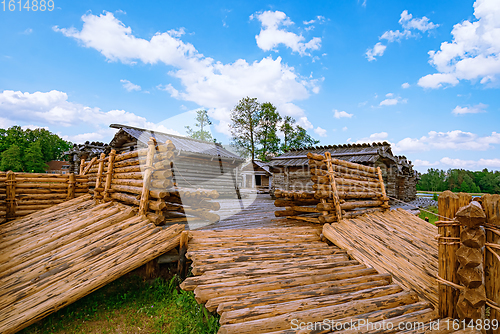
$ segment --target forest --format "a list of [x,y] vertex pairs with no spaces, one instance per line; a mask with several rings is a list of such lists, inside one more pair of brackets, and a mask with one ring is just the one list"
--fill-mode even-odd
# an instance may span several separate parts
[[432,168],[422,175],[417,185],[417,191],[433,191],[438,192],[448,190],[455,192],[480,193],[500,194],[500,171],[489,171],[486,168],[481,171],[470,171],[462,169],[450,169],[446,171]]

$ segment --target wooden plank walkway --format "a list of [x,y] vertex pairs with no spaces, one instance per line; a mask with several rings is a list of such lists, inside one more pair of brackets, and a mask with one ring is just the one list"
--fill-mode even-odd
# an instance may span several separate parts
[[179,245],[180,234],[184,229],[182,225],[171,226],[167,228],[157,227],[146,219],[136,215],[136,209],[114,202],[95,205],[88,194],[19,219],[0,225],[0,333],[7,334],[16,332],[146,263]]
[[[187,255],[193,262],[192,271],[195,276],[186,279],[181,286],[184,290],[194,291],[197,301],[204,304],[208,310],[218,312],[221,316],[219,333],[298,333],[294,328],[301,322],[322,322],[326,319],[342,324],[361,320],[375,322],[391,320],[395,322],[419,321],[425,323],[438,318],[430,302],[421,300],[415,292],[406,290],[392,281],[392,275],[382,273],[350,257],[345,250],[321,241],[317,226],[303,227],[286,227],[188,231],[192,238],[189,242]],[[315,331],[300,331],[300,333],[327,333],[331,330]]]

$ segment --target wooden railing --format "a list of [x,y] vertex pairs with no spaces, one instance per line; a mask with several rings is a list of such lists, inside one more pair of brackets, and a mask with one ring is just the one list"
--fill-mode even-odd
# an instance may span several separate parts
[[73,174],[56,174],[34,173],[15,173],[10,171],[5,173],[0,173],[0,220],[10,220],[25,216],[40,210],[45,209],[68,200],[88,193],[88,181],[87,177]]

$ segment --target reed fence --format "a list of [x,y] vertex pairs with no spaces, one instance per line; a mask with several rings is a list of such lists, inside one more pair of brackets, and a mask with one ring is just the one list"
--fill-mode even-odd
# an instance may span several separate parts
[[0,173],[0,220],[7,221],[16,219],[74,198],[88,193],[88,179],[86,176],[71,174],[20,173],[19,173],[10,171]]

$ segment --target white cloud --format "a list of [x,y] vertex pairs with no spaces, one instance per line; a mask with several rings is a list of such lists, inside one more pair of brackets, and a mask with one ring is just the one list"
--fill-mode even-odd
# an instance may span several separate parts
[[303,21],[304,26],[305,25],[309,25],[312,24],[316,22],[316,20],[312,19],[314,20],[307,21]]
[[347,131],[348,127],[347,129],[347,126],[346,126],[342,128],[343,131]]
[[[294,104],[293,101],[306,99],[313,93],[318,93],[321,80],[300,76],[293,67],[283,63],[281,57],[274,59],[270,56],[250,63],[243,59],[238,59],[232,63],[224,64],[201,54],[190,44],[179,39],[180,31],[171,30],[167,33],[157,33],[149,40],[134,36],[130,27],[126,26],[111,13],[107,12],[100,15],[87,14],[82,17],[83,23],[81,30],[74,28],[53,28],[68,37],[74,38],[84,46],[98,50],[109,61],[119,61],[126,64],[133,64],[140,61],[146,64],[155,64],[160,62],[174,68],[169,75],[180,80],[183,90],[178,90],[167,84],[159,87],[166,90],[173,96],[181,100],[193,102],[207,109],[212,119],[228,122],[230,111],[243,96],[255,97],[262,101],[268,101],[276,105],[279,110],[296,117],[304,116],[304,111]],[[285,15],[274,12],[259,13],[259,18],[263,26],[272,28],[277,25],[287,26],[293,24]],[[222,123],[214,128],[227,134],[226,125]]]
[[68,101],[68,97],[66,93],[55,90],[47,92],[36,92],[34,93],[6,90],[0,93],[0,114],[5,115],[11,115],[8,119],[9,123],[28,122],[35,122],[43,124],[49,124],[66,127],[75,126],[89,125],[99,130],[95,133],[106,133],[100,128],[109,126],[109,124],[118,122],[122,124],[177,134],[174,130],[168,129],[164,126],[147,121],[145,118],[123,110],[111,110],[107,112],[103,112],[98,108],[92,108]]
[[180,97],[179,96],[179,91],[172,86],[171,84],[163,85],[159,84],[161,85],[157,85],[157,89],[166,91],[170,93],[171,97],[176,98]]
[[135,91],[139,91],[141,90],[141,86],[132,83],[128,80],[123,79],[119,81],[123,84],[123,86],[128,92]]
[[255,36],[258,47],[265,51],[275,50],[276,47],[282,44],[303,56],[306,55],[310,55],[307,50],[318,50],[321,46],[321,38],[315,37],[305,43],[305,39],[302,35],[298,35],[285,29],[282,29],[282,26],[290,26],[294,23],[288,18],[284,12],[278,11],[266,11],[257,13],[250,16],[250,19],[256,19],[260,21],[262,26],[260,33]]
[[460,130],[453,130],[455,131],[442,132],[430,131],[427,136],[423,136],[420,138],[412,138],[408,137],[401,140],[392,146],[395,153],[404,152],[419,152],[433,150],[440,150],[444,149],[453,150],[469,150],[482,151],[492,149],[494,144],[500,144],[500,133],[494,132],[489,136],[480,137],[476,134],[469,132],[464,132]]
[[410,84],[406,82],[404,83],[400,86],[404,89],[406,89],[410,87]]
[[[439,25],[430,22],[427,17],[417,18],[413,18],[412,14],[409,14],[407,10],[404,10],[400,16],[399,24],[402,26],[403,30],[389,30],[383,33],[379,38],[379,40],[387,40],[388,43],[399,42],[404,39],[407,39],[412,37],[416,38],[420,36],[418,32],[426,32],[437,28]],[[374,47],[366,52],[366,56],[369,61],[374,61],[376,56],[382,56],[387,46],[382,44],[380,41]]]
[[352,114],[350,114],[344,111],[342,111],[334,110],[334,117],[338,119],[343,118],[350,118],[354,115]]
[[458,84],[459,81],[454,74],[448,73],[436,73],[434,74],[430,74],[423,77],[419,79],[418,84],[420,86],[424,88],[437,88],[441,87],[444,82],[453,86],[457,84]]
[[386,46],[379,42],[375,44],[375,45],[372,49],[368,49],[365,54],[367,59],[370,61],[376,60],[375,56],[381,56],[383,55],[386,48]]
[[424,160],[416,159],[413,163],[414,166],[419,167],[430,167],[439,165],[439,162],[436,162],[432,163],[426,160]]
[[34,29],[28,28],[21,33],[22,34],[28,35],[30,34],[34,31],[32,30]]
[[301,126],[305,129],[313,129],[314,127],[311,122],[306,118],[308,117],[302,116],[304,117],[300,117],[297,121],[297,124]]
[[486,159],[482,158],[478,160],[466,160],[455,158],[444,157],[437,161],[431,163],[431,162],[423,160],[415,160],[414,165],[417,167],[430,167],[442,165],[446,166],[449,168],[455,168],[470,169],[481,170],[484,168],[491,168],[496,169],[500,168],[500,159],[496,158],[492,159]]
[[429,62],[436,68],[439,73],[427,75],[419,80],[419,85],[428,88],[438,88],[445,84],[456,85],[461,80],[479,81],[483,84],[496,80],[500,72],[500,3],[496,0],[477,0],[474,4],[474,14],[476,21],[468,20],[455,24],[451,33],[454,39],[450,42],[443,42],[438,51],[429,51],[430,58]]
[[320,136],[321,137],[327,137],[327,130],[324,129],[320,127],[316,127],[318,128],[314,129],[314,132]]
[[484,104],[481,103],[477,105],[472,107],[464,107],[456,106],[452,112],[453,114],[458,115],[473,113],[482,113],[487,111],[485,110],[488,106]]
[[368,138],[362,138],[356,141],[355,143],[368,143],[386,141],[384,140],[388,137],[388,133],[386,132],[381,132],[379,133],[375,133],[371,134]]
[[388,93],[387,92],[386,97],[392,97],[395,95],[392,93]]
[[394,95],[391,93],[390,93],[385,96],[389,97],[391,97],[380,102],[379,106],[387,106],[396,105],[399,103],[407,103],[407,99],[401,99],[400,97],[392,98],[390,98]]

